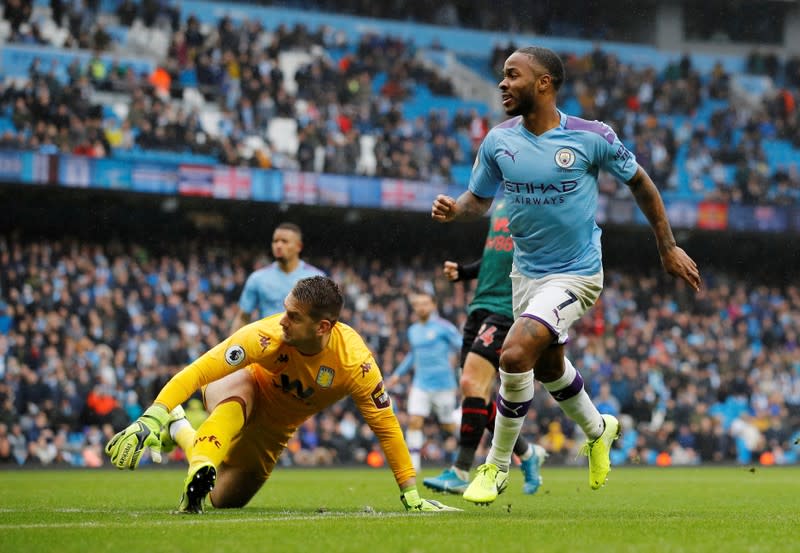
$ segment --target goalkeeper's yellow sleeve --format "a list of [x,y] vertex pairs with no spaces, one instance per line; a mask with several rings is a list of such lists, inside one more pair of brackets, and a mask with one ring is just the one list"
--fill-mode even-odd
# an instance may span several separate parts
[[203,386],[220,379],[235,371],[245,367],[250,363],[258,360],[261,352],[257,345],[253,343],[254,325],[248,325],[208,351],[178,373],[163,387],[154,402],[165,406],[168,411],[187,400],[197,390]]
[[390,398],[385,389],[383,381],[379,371],[375,368],[366,378],[358,379],[364,383],[351,395],[365,420],[378,439],[396,480],[399,485],[416,475],[400,425],[393,410]]

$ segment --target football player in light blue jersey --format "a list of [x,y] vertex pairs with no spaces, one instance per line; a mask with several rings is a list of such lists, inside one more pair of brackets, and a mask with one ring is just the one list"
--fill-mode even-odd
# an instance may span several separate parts
[[601,415],[585,392],[582,377],[563,354],[569,328],[595,303],[602,289],[603,279],[600,239],[601,232],[595,221],[598,193],[597,178],[599,170],[605,170],[626,182],[653,229],[663,268],[699,291],[700,275],[696,264],[675,242],[660,195],[654,183],[608,125],[568,116],[556,108],[556,94],[564,79],[564,65],[556,53],[543,47],[528,47],[517,50],[505,62],[503,80],[499,83],[504,111],[512,118],[492,129],[482,143],[474,164],[468,190],[457,199],[441,195],[432,204],[432,219],[441,222],[477,219],[487,211],[501,185],[509,209],[509,227],[516,247],[511,275],[515,321],[503,344],[495,433],[488,458],[463,496],[474,503],[491,503],[506,487],[512,449],[533,398],[533,377],[540,381],[588,437],[582,451],[589,457],[590,487],[595,490],[603,486],[610,470],[609,452],[613,441],[619,436],[619,423],[612,415]]
[[408,397],[407,406],[409,417],[406,440],[414,466],[419,471],[421,463],[421,450],[424,442],[423,429],[425,418],[429,416],[432,410],[435,413],[441,429],[451,435],[455,429],[456,390],[457,386],[454,365],[455,354],[460,351],[462,340],[458,329],[450,322],[438,316],[434,299],[429,293],[420,292],[411,296],[412,307],[417,320],[408,329],[409,352],[387,381],[387,388],[392,388],[413,366],[414,374]]
[[233,321],[231,334],[251,321],[251,313],[257,309],[260,319],[283,311],[285,298],[300,279],[313,276],[324,276],[323,271],[303,261],[300,256],[303,246],[300,226],[287,222],[277,226],[273,233],[271,246],[274,262],[255,271],[248,277],[239,300],[239,310]]

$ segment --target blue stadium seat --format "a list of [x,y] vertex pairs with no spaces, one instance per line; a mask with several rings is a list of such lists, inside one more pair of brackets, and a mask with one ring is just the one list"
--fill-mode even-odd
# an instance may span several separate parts
[[471,164],[454,164],[451,168],[451,172],[453,179],[454,183],[465,186],[468,184],[472,168]]
[[113,154],[114,158],[119,160],[137,162],[191,163],[198,164],[213,164],[217,163],[217,159],[213,156],[198,154],[194,154],[190,152],[178,152],[158,150],[142,150],[138,148],[130,150],[115,150]]
[[4,117],[0,117],[0,134],[7,132],[17,132],[14,126],[11,118],[3,116]]

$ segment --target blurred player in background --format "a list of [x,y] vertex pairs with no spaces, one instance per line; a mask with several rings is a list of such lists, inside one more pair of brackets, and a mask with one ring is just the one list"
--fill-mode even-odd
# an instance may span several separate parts
[[453,324],[439,316],[436,310],[436,304],[432,295],[426,292],[419,292],[412,295],[410,300],[416,320],[408,329],[409,352],[387,381],[387,388],[391,389],[398,383],[399,379],[413,367],[414,374],[407,400],[407,409],[409,417],[406,439],[415,469],[419,472],[421,464],[421,452],[424,442],[423,428],[425,419],[434,412],[441,428],[446,434],[453,435],[455,428],[455,411],[457,403],[457,383],[453,363],[456,353],[461,345],[461,338],[457,329]]
[[[285,312],[258,321],[241,329],[203,355],[172,378],[141,417],[110,440],[105,449],[113,464],[121,469],[135,469],[145,449],[150,448],[155,461],[159,461],[162,444],[169,448],[171,439],[186,451],[189,467],[179,508],[182,513],[201,513],[207,495],[215,508],[239,508],[247,504],[269,477],[279,456],[293,433],[308,418],[349,395],[379,440],[401,492],[401,500],[407,510],[420,511],[455,510],[437,502],[420,499],[416,487],[415,474],[399,423],[395,416],[378,367],[363,340],[352,328],[338,321],[343,302],[341,291],[328,277],[316,276],[299,280],[285,300]],[[204,388],[205,402],[211,414],[195,432],[182,415],[181,403],[199,388]]]
[[283,308],[283,301],[297,281],[303,278],[325,274],[321,270],[307,263],[299,257],[303,247],[302,232],[299,226],[293,223],[286,222],[278,225],[273,233],[271,245],[274,262],[255,271],[248,277],[239,300],[239,310],[233,321],[231,329],[231,334],[251,321],[251,313],[257,309],[261,318],[281,312]]
[[[500,362],[500,353],[504,339],[513,322],[510,275],[513,255],[513,243],[508,227],[508,215],[505,199],[496,204],[491,217],[482,258],[465,266],[452,261],[444,262],[444,274],[451,282],[478,279],[474,296],[469,306],[469,316],[464,327],[461,351],[461,368],[460,388],[462,396],[458,455],[452,467],[436,477],[424,479],[424,485],[435,490],[463,494],[469,483],[469,473],[485,429],[493,430],[495,406],[491,398]],[[514,452],[520,459],[524,478],[523,493],[535,494],[542,482],[540,468],[547,455],[544,448],[529,443],[520,435],[514,445]]]
[[595,221],[598,194],[597,177],[602,168],[628,184],[637,203],[653,228],[663,268],[698,290],[701,278],[695,263],[675,242],[658,189],[609,126],[565,115],[556,108],[556,94],[564,79],[564,66],[557,54],[547,48],[531,47],[519,49],[506,59],[500,88],[505,112],[512,118],[492,129],[483,141],[474,164],[468,190],[456,200],[440,194],[432,205],[432,219],[441,222],[474,219],[484,214],[491,205],[501,181],[509,211],[509,225],[515,247],[512,280],[515,321],[503,345],[495,433],[486,463],[478,468],[477,476],[464,493],[464,498],[475,503],[492,503],[506,487],[511,453],[534,396],[533,375],[550,391],[564,412],[577,422],[588,438],[582,450],[589,458],[589,482],[592,489],[603,487],[610,469],[610,448],[619,435],[619,422],[612,415],[601,415],[585,391],[582,377],[563,355],[569,328],[595,303],[603,287],[600,230]]

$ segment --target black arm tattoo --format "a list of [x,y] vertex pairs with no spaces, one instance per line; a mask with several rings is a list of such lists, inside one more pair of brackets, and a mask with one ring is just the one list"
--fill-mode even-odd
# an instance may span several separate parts
[[662,252],[675,246],[676,242],[670,226],[663,201],[654,183],[644,170],[640,167],[632,179],[627,183],[637,204],[648,220],[656,238],[659,251]]
[[455,220],[469,221],[478,219],[487,212],[492,203],[493,198],[480,198],[469,191],[465,191],[457,200],[456,215]]

